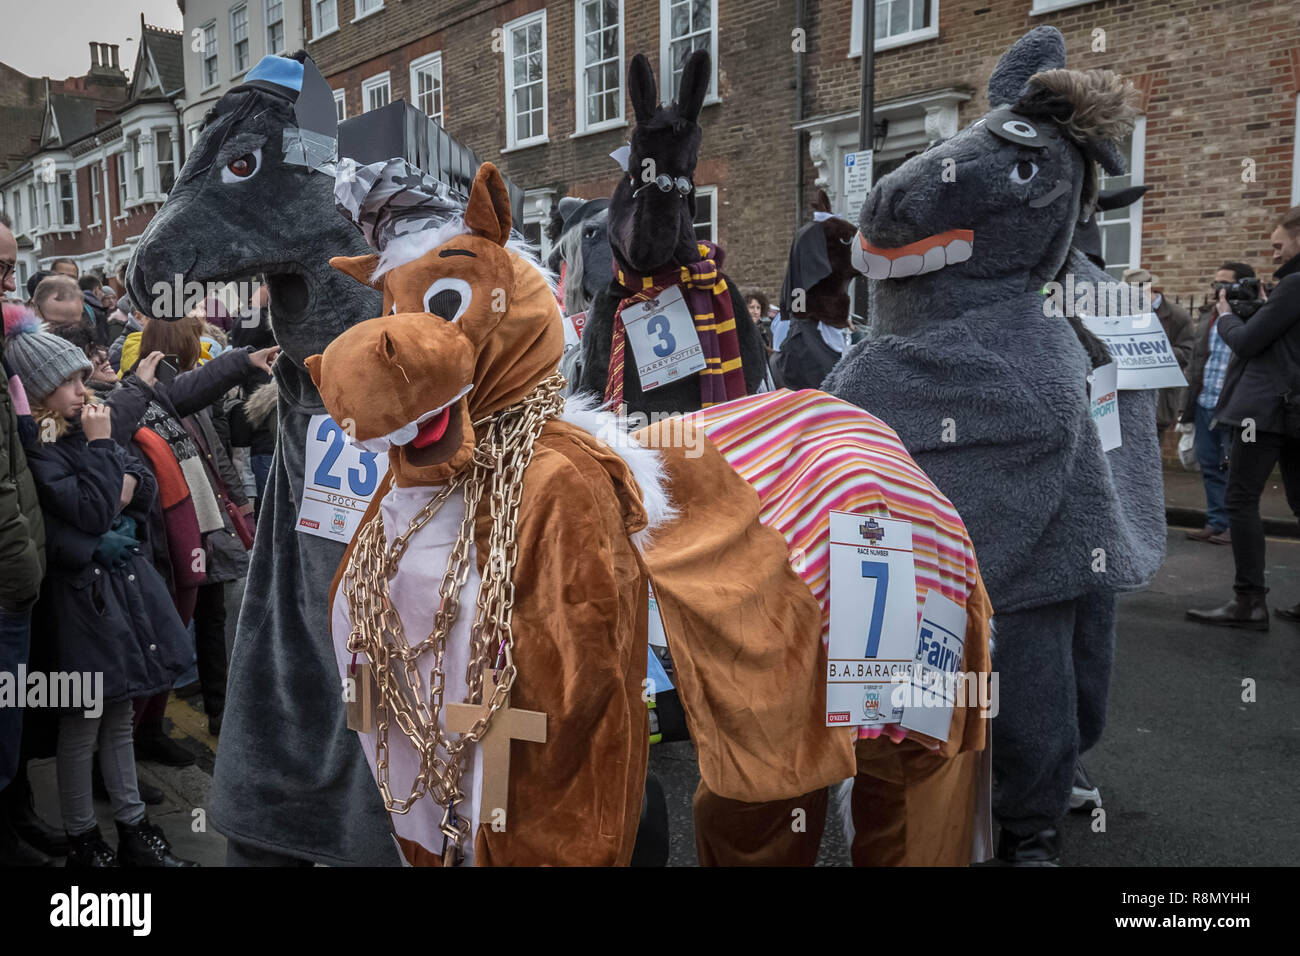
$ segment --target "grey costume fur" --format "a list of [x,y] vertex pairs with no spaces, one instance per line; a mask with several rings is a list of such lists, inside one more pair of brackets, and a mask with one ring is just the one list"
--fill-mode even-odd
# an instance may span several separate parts
[[[355,733],[348,731],[330,636],[327,592],[344,550],[343,544],[296,531],[303,488],[306,432],[311,415],[327,413],[302,363],[358,319],[378,314],[379,295],[328,267],[329,256],[362,254],[368,249],[360,234],[334,209],[334,177],[281,161],[281,138],[294,131],[293,102],[262,91],[238,86],[218,101],[168,199],[151,221],[132,259],[128,279],[134,301],[151,302],[154,282],[170,282],[176,272],[201,282],[266,272],[275,316],[275,336],[283,352],[273,371],[279,392],[277,445],[265,491],[229,673],[228,696],[210,803],[214,824],[231,839],[259,852],[232,853],[232,859],[290,856],[333,865],[399,865],[387,817]],[[246,182],[225,183],[220,174],[231,161],[257,147],[263,163]],[[231,126],[246,97],[258,97],[258,103]]]
[[[846,354],[822,387],[880,417],[895,429],[913,457],[957,508],[970,532],[995,612],[995,669],[1000,672],[1001,712],[994,726],[995,814],[1006,829],[1024,836],[1053,825],[1066,811],[1076,755],[1099,738],[1109,678],[1116,593],[1146,586],[1164,554],[1163,491],[1154,432],[1154,393],[1119,393],[1123,447],[1105,454],[1090,416],[1086,378],[1093,364],[1082,335],[1066,319],[1046,316],[1041,288],[1068,267],[1086,278],[1107,277],[1070,248],[1076,227],[1091,212],[1087,198],[1095,189],[1094,158],[1116,172],[1121,162],[1113,144],[1096,138],[1081,144],[1062,135],[1052,120],[1035,116],[1034,125],[1048,132],[1043,149],[1030,149],[994,135],[981,120],[900,167],[877,184],[862,209],[860,233],[878,248],[896,248],[954,228],[974,230],[971,258],[926,274],[872,281],[873,334]],[[1013,105],[1036,92],[1031,76],[1065,67],[1064,40],[1055,28],[1039,26],[1005,53],[988,84],[992,106]]]

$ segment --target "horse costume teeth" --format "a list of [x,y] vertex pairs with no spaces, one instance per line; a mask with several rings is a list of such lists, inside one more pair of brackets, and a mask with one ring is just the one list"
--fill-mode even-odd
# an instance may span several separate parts
[[[446,412],[461,398],[470,392],[473,387],[472,382],[441,406],[423,414],[413,421],[381,437],[364,440],[352,439],[352,443],[366,451],[378,453],[384,453],[394,446],[400,447],[417,441],[423,426],[427,423]],[[443,436],[439,433],[431,438],[429,443],[436,441]],[[447,422],[443,421],[444,432]]]
[[905,278],[929,273],[968,260],[973,252],[973,230],[953,229],[900,247],[886,248],[873,245],[859,232],[853,250],[853,264],[857,270],[872,279]]

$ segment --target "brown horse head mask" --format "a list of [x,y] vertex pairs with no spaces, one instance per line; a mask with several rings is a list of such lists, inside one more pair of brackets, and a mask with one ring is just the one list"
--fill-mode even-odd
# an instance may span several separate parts
[[397,265],[381,264],[381,255],[331,258],[331,266],[382,292],[384,315],[358,323],[334,340],[321,355],[310,356],[305,363],[328,411],[358,443],[369,450],[387,449],[397,485],[442,484],[469,462],[475,443],[473,422],[520,401],[557,368],[563,349],[563,332],[557,303],[539,267],[506,245],[512,231],[509,197],[501,174],[487,162],[476,175],[464,218],[465,231]]

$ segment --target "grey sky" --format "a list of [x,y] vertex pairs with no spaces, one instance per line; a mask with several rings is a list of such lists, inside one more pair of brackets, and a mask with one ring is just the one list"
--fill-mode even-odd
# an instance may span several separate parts
[[142,10],[149,25],[178,30],[182,28],[182,16],[175,0],[0,0],[0,61],[31,76],[48,76],[57,79],[86,74],[90,66],[89,43],[93,41],[120,45],[120,64],[129,73],[134,61],[140,35],[139,21]]

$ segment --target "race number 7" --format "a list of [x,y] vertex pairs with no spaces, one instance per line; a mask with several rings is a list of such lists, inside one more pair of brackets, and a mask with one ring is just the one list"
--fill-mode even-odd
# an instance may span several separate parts
[[[314,475],[313,481],[319,487],[335,490],[341,490],[341,479],[331,472],[346,444],[344,432],[333,420],[327,418],[321,422],[316,435],[316,440],[330,442]],[[364,475],[356,467],[347,468],[347,480],[352,496],[364,497],[374,492],[378,477],[378,470],[375,463],[377,452],[362,452],[359,456]]]
[[884,620],[889,577],[889,568],[886,562],[862,561],[862,577],[875,580],[875,587],[872,610],[868,628],[868,636],[865,657],[870,658],[877,657]]

